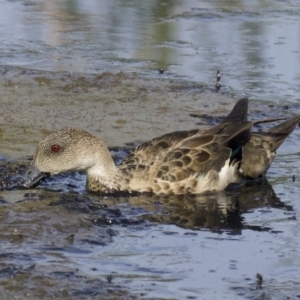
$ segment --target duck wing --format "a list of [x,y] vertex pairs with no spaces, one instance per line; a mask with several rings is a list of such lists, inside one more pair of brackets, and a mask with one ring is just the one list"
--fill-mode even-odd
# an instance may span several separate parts
[[248,98],[242,98],[237,102],[230,113],[222,120],[221,124],[223,123],[236,122],[243,121],[247,121],[248,105]]
[[126,157],[119,167],[121,170],[130,169],[135,175],[139,172],[139,176],[147,177],[148,179],[160,179],[171,182],[177,182],[200,173],[205,174],[213,170],[219,172],[229,158],[235,159],[231,155],[244,145],[249,139],[252,126],[252,122],[241,122],[221,124],[205,130],[196,130],[175,132],[161,136],[139,146]]
[[[225,123],[232,123],[236,122],[247,121],[248,102],[248,98],[241,98],[236,104],[228,115],[220,124],[208,129],[201,130],[197,129],[193,130],[181,131],[172,132],[156,138],[148,142],[142,144],[133,150],[122,162],[119,167],[127,166],[132,165],[142,165],[147,164],[151,161],[155,159],[163,150],[169,149],[170,152],[172,149],[177,147],[180,143],[193,137],[204,135],[211,135],[222,134],[227,135],[229,139],[233,140],[233,137],[237,132],[235,127],[233,135],[227,129],[231,127],[228,124],[224,126]],[[243,139],[237,143],[241,144],[245,144],[245,139],[249,139],[249,135],[241,133],[240,137],[243,137]],[[236,148],[239,146],[231,145],[231,148]],[[237,141],[239,139],[234,139]]]
[[145,165],[151,164],[161,153],[165,153],[175,148],[181,142],[190,138],[195,135],[200,134],[201,131],[198,129],[194,130],[184,131],[178,131],[166,134],[156,138],[148,142],[143,143],[130,152],[125,158],[119,166],[120,168],[128,166]]

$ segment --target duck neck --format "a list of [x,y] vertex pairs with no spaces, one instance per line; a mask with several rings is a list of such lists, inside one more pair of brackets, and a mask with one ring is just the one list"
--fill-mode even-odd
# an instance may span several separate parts
[[87,169],[87,189],[91,191],[107,193],[111,193],[120,190],[120,185],[121,177],[119,169],[115,165],[111,156],[110,159],[106,160],[105,164],[97,164],[91,168]]

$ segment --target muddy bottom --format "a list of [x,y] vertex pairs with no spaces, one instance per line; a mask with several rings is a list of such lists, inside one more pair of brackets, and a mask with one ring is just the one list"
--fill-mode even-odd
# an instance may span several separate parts
[[[143,195],[130,197],[123,195],[105,197],[85,191],[85,175],[81,173],[59,175],[48,179],[39,188],[28,190],[21,187],[19,181],[31,159],[37,142],[51,131],[68,126],[75,126],[94,132],[106,141],[116,162],[120,161],[134,145],[170,131],[208,126],[218,123],[232,108],[237,99],[215,91],[214,83],[205,85],[171,79],[166,75],[156,78],[143,78],[135,73],[106,73],[99,75],[90,75],[46,72],[16,68],[1,67],[0,78],[1,102],[0,210],[1,223],[0,284],[1,295],[7,299],[249,299],[295,299],[300,296],[299,250],[298,235],[300,226],[297,213],[299,209],[299,144],[300,133],[297,128],[280,149],[266,179],[231,188],[223,192],[197,196],[164,197]],[[291,116],[300,111],[298,104],[275,105],[270,102],[250,101],[250,119]]]

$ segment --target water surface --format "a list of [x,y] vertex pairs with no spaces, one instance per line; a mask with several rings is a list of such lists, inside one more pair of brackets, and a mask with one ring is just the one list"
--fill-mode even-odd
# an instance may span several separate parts
[[223,74],[224,84],[240,94],[245,92],[252,98],[274,100],[298,100],[299,64],[299,28],[298,23],[300,9],[297,1],[183,1],[84,1],[17,1],[13,2],[2,0],[1,37],[1,63],[6,64],[24,65],[28,67],[52,70],[64,70],[74,72],[89,72],[97,73],[109,70],[136,70],[141,73],[152,74],[151,69],[165,68],[175,76],[185,76],[193,81],[207,83],[214,79],[215,71],[219,68]]

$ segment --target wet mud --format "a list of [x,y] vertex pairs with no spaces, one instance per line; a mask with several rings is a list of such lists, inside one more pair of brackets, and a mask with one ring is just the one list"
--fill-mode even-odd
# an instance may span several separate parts
[[149,140],[164,132],[169,132],[181,129],[191,129],[197,126],[189,113],[205,112],[209,114],[215,114],[224,115],[229,112],[235,102],[227,96],[210,91],[208,87],[198,86],[186,81],[175,81],[167,78],[153,79],[144,78],[135,73],[106,73],[99,75],[90,75],[47,72],[7,67],[0,67],[0,75],[2,84],[0,85],[1,99],[1,109],[0,122],[2,154],[12,157],[19,157],[27,153],[33,153],[36,145],[47,133],[66,127],[77,127],[86,129],[99,135],[110,146],[121,146],[127,143],[137,143]]

